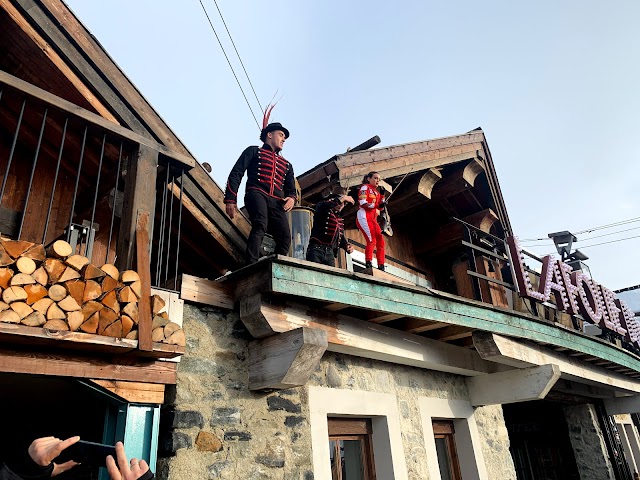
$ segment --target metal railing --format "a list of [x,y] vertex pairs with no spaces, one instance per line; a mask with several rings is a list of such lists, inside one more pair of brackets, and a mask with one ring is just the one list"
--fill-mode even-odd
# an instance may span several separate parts
[[[172,151],[151,139],[109,121],[91,112],[8,74],[0,70],[0,233],[8,237],[47,245],[58,239],[65,239],[75,247],[75,253],[86,255],[95,264],[117,263],[120,269],[133,268],[132,239],[121,234],[127,230],[135,232],[135,222],[141,206],[150,211],[155,226],[150,233],[152,283],[165,286],[169,277],[177,279],[182,228],[182,190],[175,181],[196,163],[191,158]],[[141,148],[151,152],[149,167],[141,174],[139,167]],[[131,191],[136,193],[136,199],[128,198]]]

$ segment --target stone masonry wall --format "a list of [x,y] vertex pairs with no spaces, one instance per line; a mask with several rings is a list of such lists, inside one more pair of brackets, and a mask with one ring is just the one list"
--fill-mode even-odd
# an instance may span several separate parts
[[[463,377],[328,352],[306,386],[270,393],[253,393],[248,390],[247,356],[250,337],[236,313],[185,304],[184,329],[187,335],[187,353],[179,364],[177,386],[168,393],[161,420],[161,434],[157,478],[176,480],[209,479],[290,479],[313,480],[313,471],[307,391],[309,385],[395,394],[398,400],[403,443],[410,480],[427,480],[428,476],[418,397],[467,400],[468,396]],[[515,473],[509,450],[509,441],[500,405],[476,409],[476,417],[488,478],[515,479]]]
[[597,480],[607,480],[616,478],[609,460],[603,434],[598,422],[594,405],[586,404],[564,408],[570,438],[579,472],[582,479]]

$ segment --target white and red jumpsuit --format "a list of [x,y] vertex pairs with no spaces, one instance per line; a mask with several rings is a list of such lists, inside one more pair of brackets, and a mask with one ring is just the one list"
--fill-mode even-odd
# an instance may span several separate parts
[[377,212],[380,203],[384,198],[375,187],[369,184],[363,184],[360,188],[358,197],[359,201],[359,208],[357,212],[356,220],[357,226],[366,238],[365,261],[372,262],[374,248],[376,251],[376,257],[378,265],[384,265],[385,261],[385,241],[380,227],[377,220]]

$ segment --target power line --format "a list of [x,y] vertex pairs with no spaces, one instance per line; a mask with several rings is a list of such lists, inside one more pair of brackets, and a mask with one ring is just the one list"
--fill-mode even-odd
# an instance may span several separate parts
[[218,5],[216,0],[213,0],[216,7],[218,11],[224,26],[230,39],[235,51],[244,71],[246,77],[250,85],[255,97],[258,104],[264,115],[264,110],[262,106],[248,74],[243,62],[234,42],[230,32],[227,26],[221,11]]
[[[578,232],[574,232],[574,236],[575,235],[586,233],[602,229],[610,228],[640,221],[640,217],[624,220],[610,224],[589,228]],[[547,241],[551,240],[547,237],[541,237],[543,238],[527,239],[521,239],[520,243],[529,242]]]
[[638,218],[634,218],[614,223],[607,225],[596,227],[595,227],[581,231],[575,232],[575,234],[579,234],[588,233],[597,230],[609,228],[613,228],[613,227],[636,222],[640,221],[640,217],[636,217]]
[[[637,236],[627,237],[621,239],[617,239],[604,242],[600,242],[595,244],[585,245],[579,247],[579,250],[582,250],[586,248],[608,244],[615,243],[628,240],[640,238],[640,235]],[[540,245],[536,246],[522,247],[526,249],[537,248],[548,248],[544,245]],[[551,252],[544,254],[537,254],[535,255],[544,256],[554,254],[555,256],[556,252]]]
[[582,249],[591,247],[596,246],[624,241],[637,238],[640,238],[640,235],[636,236],[628,237],[621,239],[613,240],[605,242],[596,243],[596,244],[587,245],[580,247]]
[[246,95],[241,85],[230,61],[223,46],[217,33],[207,12],[205,7],[202,2],[202,0],[198,0],[205,14],[213,32],[221,48],[230,68],[237,83],[248,106],[250,110],[255,122],[259,129],[262,128],[259,123],[248,100]]
[[[584,240],[589,241],[598,238],[614,235],[621,233],[627,232],[640,229],[640,227],[633,227],[633,228],[617,231],[595,236],[588,238],[582,240]],[[544,245],[529,245],[529,247],[535,247],[533,248]],[[550,239],[545,239],[550,241],[552,240]],[[523,242],[523,246],[528,246],[524,244]]]

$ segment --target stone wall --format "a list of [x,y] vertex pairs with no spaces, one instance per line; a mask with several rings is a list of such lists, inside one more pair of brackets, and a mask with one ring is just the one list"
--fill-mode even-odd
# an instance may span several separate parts
[[[409,478],[413,480],[429,479],[421,417],[418,401],[420,397],[467,400],[468,396],[463,377],[328,352],[306,386],[267,394],[249,392],[247,366],[249,335],[235,313],[185,304],[184,329],[187,335],[187,351],[178,368],[178,384],[167,397],[161,421],[161,435],[158,472],[159,479],[183,480],[200,479],[313,479],[313,468],[307,392],[309,386],[376,392],[395,395],[398,400],[402,438]],[[509,441],[500,406],[476,408],[476,417],[488,478],[516,479],[509,449]]]
[[595,480],[607,480],[616,478],[609,460],[603,434],[598,422],[595,408],[590,404],[564,407],[569,434],[580,476],[584,479]]

